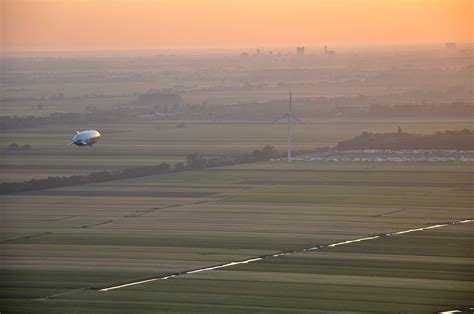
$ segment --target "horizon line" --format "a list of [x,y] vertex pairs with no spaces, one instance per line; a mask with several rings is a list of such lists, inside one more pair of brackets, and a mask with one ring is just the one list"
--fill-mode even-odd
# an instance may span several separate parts
[[10,49],[0,49],[0,55],[7,54],[49,53],[90,53],[113,52],[146,52],[169,51],[177,52],[180,51],[184,52],[215,51],[224,51],[247,50],[255,51],[257,49],[262,49],[266,51],[272,51],[281,50],[285,51],[292,50],[298,46],[303,46],[308,49],[317,49],[326,46],[336,47],[340,49],[348,50],[348,48],[360,49],[393,48],[428,47],[438,46],[440,48],[444,48],[444,44],[450,42],[454,42],[458,45],[463,46],[474,46],[474,41],[455,41],[447,40],[444,41],[410,42],[376,43],[320,43],[272,45],[262,45],[233,47],[215,46],[184,47],[138,48],[122,48],[118,47],[114,48],[76,48],[66,49],[62,48],[58,49]]

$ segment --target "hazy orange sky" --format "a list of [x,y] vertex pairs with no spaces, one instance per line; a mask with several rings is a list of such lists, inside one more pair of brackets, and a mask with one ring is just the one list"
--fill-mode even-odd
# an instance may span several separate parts
[[233,0],[0,0],[2,50],[6,51],[136,49],[191,48],[227,48],[264,46],[270,47],[306,44],[346,44],[427,43],[451,41],[473,42],[473,0]]

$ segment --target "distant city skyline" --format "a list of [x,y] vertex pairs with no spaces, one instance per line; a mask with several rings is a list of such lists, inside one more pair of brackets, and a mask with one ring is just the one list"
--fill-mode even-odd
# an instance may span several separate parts
[[138,0],[134,1],[120,0],[2,0],[0,4],[2,44],[2,51],[54,51],[101,50],[235,48],[261,45],[271,47],[310,46],[330,44],[352,44],[363,45],[444,43],[448,42],[473,43],[472,11],[474,6],[472,0],[312,0],[262,0],[258,1],[242,0]]

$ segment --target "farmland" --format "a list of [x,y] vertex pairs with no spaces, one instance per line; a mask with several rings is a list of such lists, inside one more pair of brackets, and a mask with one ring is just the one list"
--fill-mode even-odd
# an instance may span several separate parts
[[[294,49],[212,51],[122,51],[7,54],[1,58],[3,71],[0,126],[1,182],[19,182],[37,179],[25,193],[1,194],[0,271],[0,313],[188,313],[211,312],[215,313],[382,312],[432,312],[473,307],[474,269],[473,249],[474,166],[467,158],[459,162],[342,162],[314,161],[288,163],[278,160],[210,168],[181,166],[161,174],[117,180],[118,176],[94,175],[110,181],[76,181],[69,186],[55,176],[88,175],[95,172],[126,173],[131,167],[144,166],[132,174],[147,175],[150,168],[165,162],[172,166],[191,157],[247,161],[252,152],[268,145],[283,153],[287,147],[287,126],[285,121],[273,122],[287,112],[289,89],[292,93],[292,110],[304,123],[293,123],[292,133],[294,154],[336,145],[365,131],[372,134],[388,132],[425,134],[473,128],[472,47],[459,44],[459,49],[436,47],[365,49],[337,48],[337,55],[329,56],[323,47],[308,47],[306,56],[294,56]],[[103,136],[92,148],[69,145],[76,131],[96,128]],[[62,182],[48,189],[47,181]]]
[[[5,150],[8,145],[13,142],[19,145],[29,144],[33,146],[32,151],[20,152],[5,152],[1,155],[2,165],[0,172],[3,181],[13,182],[59,175],[86,174],[96,171],[109,170],[132,166],[156,165],[162,162],[174,163],[184,161],[187,154],[197,152],[209,156],[242,153],[247,153],[269,144],[278,149],[284,150],[286,146],[286,124],[232,123],[188,123],[185,128],[177,128],[173,122],[145,122],[140,124],[105,124],[99,128],[103,138],[99,144],[91,148],[80,148],[69,145],[74,131],[92,127],[82,125],[60,126],[48,126],[32,129],[23,129],[0,133],[0,146]],[[471,121],[461,122],[447,119],[441,120],[369,120],[343,120],[325,121],[311,120],[294,127],[295,149],[309,150],[318,147],[333,146],[338,142],[366,130],[377,132],[395,131],[400,124],[404,130],[411,132],[435,132],[440,130],[458,128],[470,128]],[[254,134],[265,134],[256,138]]]
[[473,285],[472,223],[449,225],[441,228],[386,237],[353,244],[263,259],[256,262],[141,284],[105,292],[94,290],[120,284],[288,251],[297,251],[310,247],[472,218],[472,199],[473,169],[470,164],[424,164],[302,163],[264,162],[195,171],[189,171],[29,193],[2,196],[4,227],[2,231],[2,312],[98,312],[232,312],[310,312],[330,310],[347,311],[435,311],[471,305]]

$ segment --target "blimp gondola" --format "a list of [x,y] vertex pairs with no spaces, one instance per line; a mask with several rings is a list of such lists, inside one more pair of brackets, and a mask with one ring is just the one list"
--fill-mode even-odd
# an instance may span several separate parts
[[72,140],[72,144],[74,144],[78,146],[91,146],[96,143],[100,139],[101,135],[98,131],[94,130],[88,130],[84,131],[80,131],[82,132],[77,131],[75,136],[74,136]]

